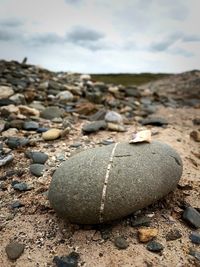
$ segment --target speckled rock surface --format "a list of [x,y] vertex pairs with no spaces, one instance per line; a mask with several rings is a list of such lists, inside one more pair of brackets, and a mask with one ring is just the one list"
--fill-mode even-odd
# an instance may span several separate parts
[[[93,224],[101,222],[100,209],[102,202],[103,189],[106,189],[104,200],[104,207],[101,213],[104,222],[106,222],[123,217],[154,202],[167,194],[175,188],[182,174],[182,162],[176,151],[169,146],[159,142],[155,141],[150,144],[145,143],[132,145],[125,143],[120,143],[111,145],[82,152],[72,157],[61,165],[54,174],[49,189],[49,196],[50,204],[61,217],[75,223],[88,224]],[[107,185],[105,187],[105,180],[109,162],[111,163]],[[114,156],[112,161],[111,156],[115,146]]]

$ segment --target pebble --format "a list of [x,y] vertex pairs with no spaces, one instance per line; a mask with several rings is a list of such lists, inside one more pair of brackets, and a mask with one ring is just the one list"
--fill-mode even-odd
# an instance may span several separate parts
[[22,254],[24,252],[25,246],[26,245],[16,242],[12,242],[8,244],[5,249],[7,255],[10,260],[15,260],[19,258]]
[[79,254],[75,252],[71,252],[68,256],[64,256],[60,257],[56,256],[54,257],[53,261],[56,265],[58,267],[78,267]]
[[108,123],[107,126],[109,130],[114,131],[121,132],[125,132],[126,130],[126,128],[122,125],[117,124],[113,123]]
[[20,111],[20,113],[26,116],[34,116],[39,117],[40,112],[36,109],[34,108],[29,107],[24,105],[19,105],[18,107]]
[[32,160],[33,163],[36,163],[43,164],[47,161],[48,157],[48,155],[46,153],[33,151],[34,152],[30,152],[30,156],[29,156]]
[[62,131],[59,129],[54,128],[52,129],[51,129],[47,131],[42,133],[42,138],[46,141],[54,140],[59,138],[61,135]]
[[200,142],[200,131],[193,131],[190,133],[190,137],[192,137],[194,141],[199,142]]
[[114,243],[117,248],[120,249],[126,249],[129,245],[125,238],[120,236],[118,238],[117,236],[114,240]]
[[100,130],[105,130],[107,128],[107,124],[104,120],[100,120],[98,121],[97,121],[87,124],[83,126],[82,130],[84,134],[88,134],[96,132]]
[[15,190],[22,191],[22,192],[25,191],[29,190],[28,185],[25,183],[21,182],[17,182],[13,184],[12,182],[12,186]]
[[33,121],[26,121],[25,123],[24,121],[23,128],[24,130],[31,131],[35,131],[39,128],[39,124],[37,122]]
[[105,121],[113,123],[116,123],[121,124],[123,120],[122,116],[118,113],[114,111],[108,111],[105,116]]
[[155,228],[142,228],[138,230],[138,237],[140,242],[144,242],[144,243],[149,241],[156,237],[158,233],[158,230]]
[[40,115],[42,118],[51,120],[55,118],[61,117],[64,113],[63,110],[58,107],[54,106],[50,106],[52,107],[48,107],[42,111],[41,111]]
[[11,204],[11,208],[14,209],[19,208],[24,206],[24,204],[23,204],[18,200],[16,201]]
[[146,125],[159,126],[163,126],[168,124],[167,120],[165,118],[155,117],[150,117],[152,118],[147,118],[142,120],[141,123],[142,125]]
[[28,144],[29,144],[29,139],[25,138],[13,137],[9,137],[7,140],[6,145],[7,143],[7,145],[10,149],[14,149],[25,146]]
[[[70,158],[60,165],[53,175],[49,190],[49,196],[50,204],[61,217],[65,218],[74,223],[91,224],[110,221],[121,218],[149,205],[167,194],[176,187],[182,173],[182,164],[179,156],[170,146],[153,140],[151,144],[145,143],[135,144],[121,143],[99,147],[80,152]],[[102,210],[102,196],[102,190],[104,186],[106,174],[109,168],[108,185],[106,189],[106,200],[104,208]],[[110,163],[111,154],[113,158]]]
[[140,216],[142,217],[132,218],[131,221],[131,226],[133,227],[148,226],[149,226],[151,222],[151,218],[150,218],[146,216]]
[[7,154],[9,155],[6,155],[2,157],[0,157],[0,167],[8,164],[13,161],[14,157],[12,154]]
[[197,210],[192,207],[187,207],[184,212],[183,215],[183,219],[192,226],[196,228],[200,228],[200,214]]
[[42,133],[48,131],[49,129],[50,128],[39,127],[37,130],[38,133]]
[[166,240],[168,241],[172,241],[178,239],[180,239],[182,236],[181,232],[177,229],[174,229],[170,231],[166,234]]
[[156,241],[150,241],[147,245],[146,247],[149,251],[159,253],[157,252],[161,252],[164,248],[164,246],[160,243]]
[[59,93],[56,95],[56,98],[62,103],[66,104],[68,102],[73,101],[74,96],[73,95],[71,92],[67,91],[63,91]]
[[200,262],[200,252],[196,251],[192,249],[191,249],[189,253],[190,255],[194,257],[194,258]]
[[31,174],[32,174],[37,177],[39,177],[43,175],[44,169],[45,169],[43,164],[34,163],[36,164],[31,164],[30,166],[30,170]]
[[1,99],[7,98],[13,95],[14,93],[13,89],[11,87],[7,86],[0,86],[0,99]]
[[196,244],[200,244],[200,233],[196,232],[192,232],[189,237],[192,242],[192,243]]

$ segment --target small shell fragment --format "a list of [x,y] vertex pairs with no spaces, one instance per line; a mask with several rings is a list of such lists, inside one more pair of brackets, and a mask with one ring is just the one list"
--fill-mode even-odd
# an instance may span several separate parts
[[133,135],[133,140],[132,138],[129,142],[130,144],[142,142],[146,142],[150,143],[151,141],[151,131],[149,130],[142,130],[144,131],[140,131],[134,134]]

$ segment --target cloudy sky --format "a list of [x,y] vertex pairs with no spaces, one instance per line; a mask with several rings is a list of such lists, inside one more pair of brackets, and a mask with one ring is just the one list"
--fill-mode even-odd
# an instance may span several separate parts
[[96,73],[171,72],[180,72],[193,69],[200,69],[200,0],[194,0],[72,0],[0,0],[0,58],[9,60],[14,59],[21,61],[26,55],[29,63],[40,65],[51,70],[62,71],[73,71],[85,73]]

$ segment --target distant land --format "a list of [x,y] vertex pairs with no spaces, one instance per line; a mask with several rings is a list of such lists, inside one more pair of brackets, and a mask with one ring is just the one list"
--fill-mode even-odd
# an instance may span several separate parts
[[106,83],[110,83],[118,85],[120,84],[125,86],[134,85],[138,86],[146,83],[164,78],[165,78],[170,76],[174,74],[156,73],[147,73],[131,74],[127,73],[127,74],[122,73],[116,74],[111,74],[91,74],[92,80],[98,81]]

